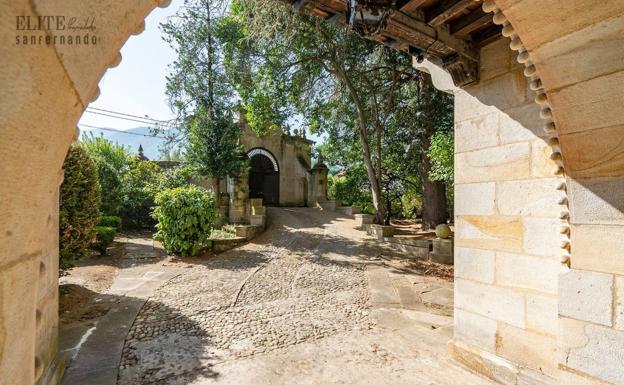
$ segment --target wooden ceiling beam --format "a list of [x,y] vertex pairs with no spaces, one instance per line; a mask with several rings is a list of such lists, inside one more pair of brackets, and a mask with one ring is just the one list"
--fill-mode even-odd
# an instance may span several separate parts
[[464,36],[474,31],[482,28],[491,23],[492,23],[492,15],[484,12],[480,6],[474,10],[468,15],[456,21],[450,23],[449,27],[451,35],[459,35]]
[[417,10],[424,4],[429,0],[411,0],[401,7],[399,11],[409,14]]
[[481,0],[448,0],[441,3],[441,4],[426,12],[426,17],[428,24],[434,27],[440,26],[449,20],[463,12],[470,6],[474,4],[478,4]]
[[484,29],[479,31],[472,36],[474,44],[478,47],[482,47],[496,40],[502,36],[501,31],[502,27],[497,25],[493,25]]

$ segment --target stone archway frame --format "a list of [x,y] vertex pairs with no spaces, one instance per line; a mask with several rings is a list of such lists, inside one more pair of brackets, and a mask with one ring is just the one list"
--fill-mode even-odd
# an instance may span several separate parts
[[253,156],[258,155],[262,155],[267,157],[271,162],[273,166],[273,171],[278,172],[280,171],[278,162],[274,155],[268,150],[262,147],[255,147],[246,152],[250,160]]
[[[552,151],[550,158],[558,165],[554,172],[554,176],[561,177],[561,181],[556,188],[560,191],[559,200],[554,203],[561,207],[559,217],[562,221],[560,230],[561,236],[561,250],[560,261],[564,268],[570,268],[571,245],[570,238],[570,211],[568,205],[567,187],[563,156],[560,147],[552,110],[548,102],[548,98],[538,74],[536,68],[531,59],[528,51],[523,45],[518,35],[513,27],[493,0],[485,0],[482,7],[485,13],[493,13],[493,23],[503,26],[502,35],[511,39],[510,49],[518,52],[517,61],[525,66],[524,75],[529,81],[529,86],[536,94],[534,101],[541,107],[540,117],[545,123],[543,129],[548,136],[547,142]],[[414,67],[422,71],[430,74],[434,85],[439,90],[450,93],[457,89],[449,73],[431,61],[425,60],[420,63],[414,60]]]

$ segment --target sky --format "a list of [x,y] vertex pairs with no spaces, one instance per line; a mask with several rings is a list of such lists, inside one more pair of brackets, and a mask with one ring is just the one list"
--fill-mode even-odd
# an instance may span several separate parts
[[[109,69],[100,82],[100,96],[88,106],[113,111],[161,120],[169,120],[175,116],[168,105],[165,89],[169,65],[175,60],[175,51],[163,40],[159,25],[178,11],[183,4],[185,0],[173,0],[170,6],[166,8],[157,8],[145,19],[146,29],[139,35],[131,36],[121,50],[122,60],[117,67]],[[146,126],[146,124],[99,115],[86,111],[78,123],[85,130],[85,125],[125,130],[136,127]],[[318,141],[318,137],[311,137],[312,140]]]
[[[122,60],[117,67],[109,69],[100,82],[100,96],[88,106],[140,116],[147,115],[153,119],[164,120],[170,119],[174,116],[167,103],[167,98],[165,94],[166,76],[168,72],[168,65],[175,60],[175,51],[162,39],[159,24],[175,13],[183,3],[183,0],[174,0],[168,8],[157,8],[145,19],[146,27],[143,33],[135,36],[131,36],[121,50]],[[126,129],[144,125],[144,124],[112,118],[85,112],[80,120],[79,124],[118,129]]]

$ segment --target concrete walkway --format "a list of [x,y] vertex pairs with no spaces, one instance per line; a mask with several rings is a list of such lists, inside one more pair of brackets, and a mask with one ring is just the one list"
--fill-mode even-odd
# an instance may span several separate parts
[[475,374],[450,359],[446,352],[446,343],[452,336],[452,284],[435,278],[421,276],[401,268],[397,261],[385,258],[363,232],[357,231],[353,220],[337,214],[302,208],[269,208],[269,229],[251,243],[183,269],[151,264],[122,271],[110,291],[124,298],[115,309],[105,316],[84,344],[66,375],[64,384],[146,384],[343,384],[482,385],[493,383]]

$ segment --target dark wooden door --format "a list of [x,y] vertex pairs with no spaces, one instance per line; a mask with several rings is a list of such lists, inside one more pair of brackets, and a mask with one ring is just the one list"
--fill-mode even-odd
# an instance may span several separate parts
[[275,171],[272,163],[270,159],[264,155],[260,154],[255,154],[250,160],[249,188],[250,190],[250,198],[263,198],[263,205],[274,206],[279,204],[279,171]]

